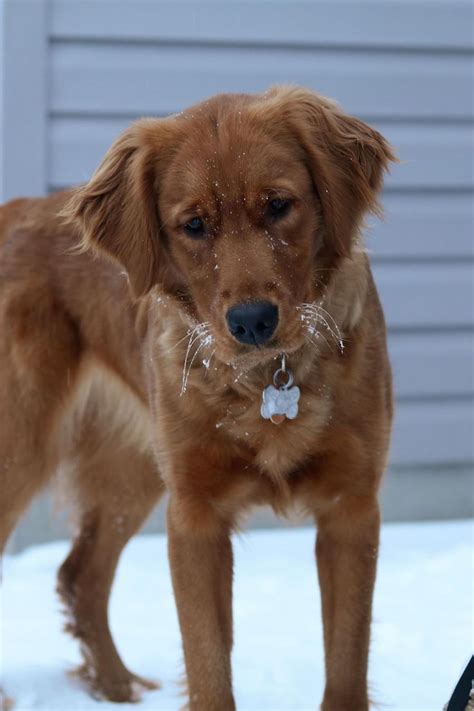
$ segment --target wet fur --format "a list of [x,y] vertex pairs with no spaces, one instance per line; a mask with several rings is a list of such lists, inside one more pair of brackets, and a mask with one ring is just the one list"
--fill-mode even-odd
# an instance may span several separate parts
[[[281,515],[298,508],[316,521],[319,530],[316,549],[323,610],[327,681],[322,711],[367,711],[367,656],[379,530],[378,489],[387,458],[392,416],[392,398],[384,319],[360,236],[364,215],[378,210],[377,196],[393,153],[381,135],[327,99],[298,87],[277,87],[260,96],[221,95],[168,119],[138,121],[118,138],[87,185],[41,199],[12,201],[0,210],[0,419],[7,424],[0,433],[0,545],[4,545],[17,520],[34,495],[60,470],[67,501],[79,521],[77,539],[59,574],[58,588],[68,612],[68,629],[80,640],[86,662],[80,673],[94,694],[117,701],[133,700],[151,684],[128,671],[115,649],[107,623],[107,602],[120,552],[167,488],[170,495],[168,511],[169,556],[183,640],[190,710],[195,711],[233,710],[230,657],[232,645],[232,553],[230,535],[253,505],[269,504]],[[280,323],[270,347],[257,350],[236,343],[227,330],[224,314],[233,303],[266,298],[279,306]],[[298,417],[277,427],[259,416],[261,392],[270,381],[284,350],[302,393]],[[291,214],[277,225],[266,222],[265,204],[276,193],[292,197]],[[194,241],[183,233],[182,225],[198,212],[210,224],[207,240]]]

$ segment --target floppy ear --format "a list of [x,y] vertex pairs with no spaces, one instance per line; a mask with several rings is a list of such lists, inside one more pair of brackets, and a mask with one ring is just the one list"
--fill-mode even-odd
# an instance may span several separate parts
[[146,119],[136,122],[113,143],[88,183],[76,190],[62,214],[67,220],[77,224],[82,232],[81,248],[85,251],[90,249],[104,253],[122,265],[128,274],[133,295],[140,298],[158,281],[164,268],[162,251],[159,238],[160,229],[157,204],[158,198],[157,191],[161,136],[160,120]]
[[288,115],[307,157],[309,169],[322,206],[326,240],[337,254],[344,256],[350,255],[353,239],[365,213],[370,211],[376,214],[380,213],[377,197],[383,185],[384,172],[388,170],[390,162],[396,160],[393,150],[381,134],[359,119],[345,114],[335,102],[305,89],[286,87],[274,89],[274,96],[286,104]]

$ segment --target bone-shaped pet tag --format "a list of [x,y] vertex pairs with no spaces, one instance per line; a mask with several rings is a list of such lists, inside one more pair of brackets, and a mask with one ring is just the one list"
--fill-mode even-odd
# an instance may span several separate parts
[[[266,386],[262,393],[261,416],[265,419],[270,419],[273,424],[281,424],[286,418],[291,419],[295,419],[298,414],[298,403],[300,396],[300,389],[296,386],[292,386],[293,380],[293,375],[291,371],[286,369],[285,357],[283,355],[282,360],[282,367],[277,370],[274,374],[273,379],[274,384]],[[279,384],[280,379],[286,376],[287,379],[285,383]]]

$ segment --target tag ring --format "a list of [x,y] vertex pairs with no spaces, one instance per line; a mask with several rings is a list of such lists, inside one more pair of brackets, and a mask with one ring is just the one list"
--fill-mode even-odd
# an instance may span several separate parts
[[[273,382],[275,387],[279,389],[286,390],[292,386],[294,379],[293,372],[289,369],[278,368],[275,372],[273,376]],[[287,383],[279,383],[280,375],[287,375]]]

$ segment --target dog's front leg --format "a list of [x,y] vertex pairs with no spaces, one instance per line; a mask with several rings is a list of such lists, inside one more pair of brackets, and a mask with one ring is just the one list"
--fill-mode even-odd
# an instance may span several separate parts
[[232,583],[233,559],[229,527],[209,508],[196,518],[196,510],[191,511],[177,495],[172,493],[168,509],[168,547],[174,592],[176,600],[184,650],[190,711],[233,711],[235,707],[232,690],[231,671],[232,625]]
[[326,665],[326,687],[321,711],[367,711],[369,707],[367,684],[367,675],[371,614],[378,548],[380,519],[377,501],[372,497],[343,496],[329,511],[318,517],[317,560],[321,591]]

